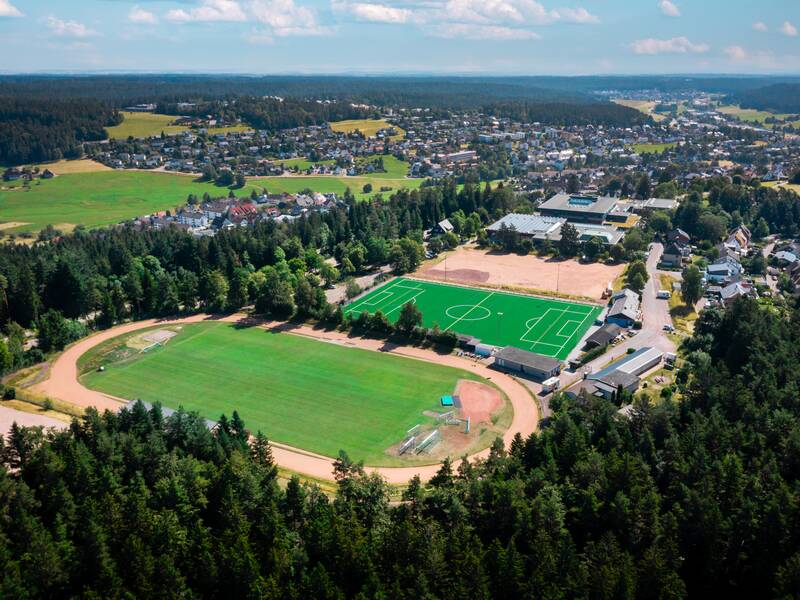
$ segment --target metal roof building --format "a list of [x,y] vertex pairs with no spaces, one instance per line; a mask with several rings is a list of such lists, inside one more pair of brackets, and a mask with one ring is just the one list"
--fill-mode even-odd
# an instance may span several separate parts
[[596,196],[560,193],[555,195],[540,205],[539,210],[544,216],[560,218],[565,218],[570,221],[595,223],[602,224],[606,219],[607,215],[615,209],[618,202],[618,198],[606,196]]
[[543,240],[547,237],[550,239],[560,239],[559,231],[561,227],[565,222],[565,219],[548,217],[537,215],[510,213],[488,227],[487,231],[491,233],[500,231],[503,227],[512,228],[522,235]]

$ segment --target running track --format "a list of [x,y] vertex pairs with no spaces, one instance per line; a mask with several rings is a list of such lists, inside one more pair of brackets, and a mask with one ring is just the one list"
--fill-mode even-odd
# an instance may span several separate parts
[[[370,350],[386,352],[468,370],[495,383],[508,396],[514,411],[512,422],[503,437],[507,449],[517,432],[525,439],[538,428],[539,414],[537,405],[526,387],[512,377],[471,361],[451,355],[443,356],[426,349],[400,346],[388,348],[385,341],[349,337],[341,332],[316,330],[306,326],[264,321],[259,327],[275,328],[289,333]],[[236,322],[247,317],[241,314],[222,317],[199,315],[171,320],[154,319],[124,324],[95,334],[79,341],[68,348],[53,361],[48,379],[34,386],[34,392],[84,407],[95,407],[101,410],[119,410],[127,401],[84,387],[78,380],[77,360],[87,351],[105,341],[123,334],[158,325],[189,323],[211,320],[226,322]],[[282,444],[271,442],[276,463],[286,469],[318,479],[332,480],[333,459]],[[366,471],[379,473],[391,484],[404,484],[417,474],[424,480],[430,479],[439,469],[439,464],[423,466],[403,467],[367,467]],[[487,449],[470,457],[474,459],[489,456]]]

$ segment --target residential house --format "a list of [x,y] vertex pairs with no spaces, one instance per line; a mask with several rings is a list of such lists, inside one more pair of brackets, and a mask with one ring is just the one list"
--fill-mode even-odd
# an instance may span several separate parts
[[683,245],[687,245],[691,243],[691,238],[688,233],[679,228],[677,228],[667,233],[667,240],[670,242],[675,242],[679,243]]
[[721,301],[723,305],[727,306],[733,303],[737,298],[744,297],[757,297],[757,293],[754,285],[751,283],[743,281],[737,281],[723,287],[720,293]]
[[730,282],[736,280],[740,277],[743,270],[741,263],[737,260],[729,256],[725,256],[708,265],[705,276],[707,282],[720,283]]
[[640,310],[639,294],[628,288],[614,294],[611,299],[611,307],[608,312],[606,319],[607,323],[613,323],[621,327],[626,328],[632,327],[639,318]]
[[741,225],[732,232],[729,235],[723,243],[724,248],[731,250],[741,256],[743,256],[747,254],[751,240],[751,234],[748,228],[743,225]]
[[689,247],[677,241],[669,244],[664,248],[660,261],[660,263],[666,267],[679,268],[683,266],[685,260],[689,258],[691,251]]

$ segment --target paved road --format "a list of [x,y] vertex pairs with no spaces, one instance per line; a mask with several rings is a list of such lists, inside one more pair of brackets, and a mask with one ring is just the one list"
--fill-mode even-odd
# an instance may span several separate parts
[[67,428],[67,423],[47,416],[38,414],[25,412],[2,406],[0,406],[0,435],[4,434],[8,434],[14,421],[21,426],[29,427],[42,426],[46,428],[53,427],[59,429]]
[[[663,250],[662,243],[653,243],[646,264],[649,278],[642,295],[642,329],[634,336],[612,347],[605,353],[588,364],[592,372],[597,372],[617,358],[627,353],[628,348],[654,347],[664,352],[675,352],[676,346],[663,329],[664,325],[672,323],[667,300],[657,298],[656,294],[660,287],[657,265]],[[582,379],[582,374],[567,372],[561,375],[562,390]],[[543,416],[547,416],[548,411],[543,411]],[[675,272],[669,275],[676,276]]]

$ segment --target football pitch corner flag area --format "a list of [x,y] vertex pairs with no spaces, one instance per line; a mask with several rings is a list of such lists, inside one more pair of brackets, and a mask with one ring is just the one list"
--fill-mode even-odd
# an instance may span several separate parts
[[373,314],[380,310],[391,322],[396,322],[403,306],[412,301],[422,313],[424,326],[430,328],[437,324],[443,330],[475,337],[483,343],[496,346],[511,346],[565,360],[600,313],[601,307],[555,299],[548,299],[498,291],[429,282],[401,277],[391,281],[356,300],[346,307],[345,314],[356,317],[362,312]]

